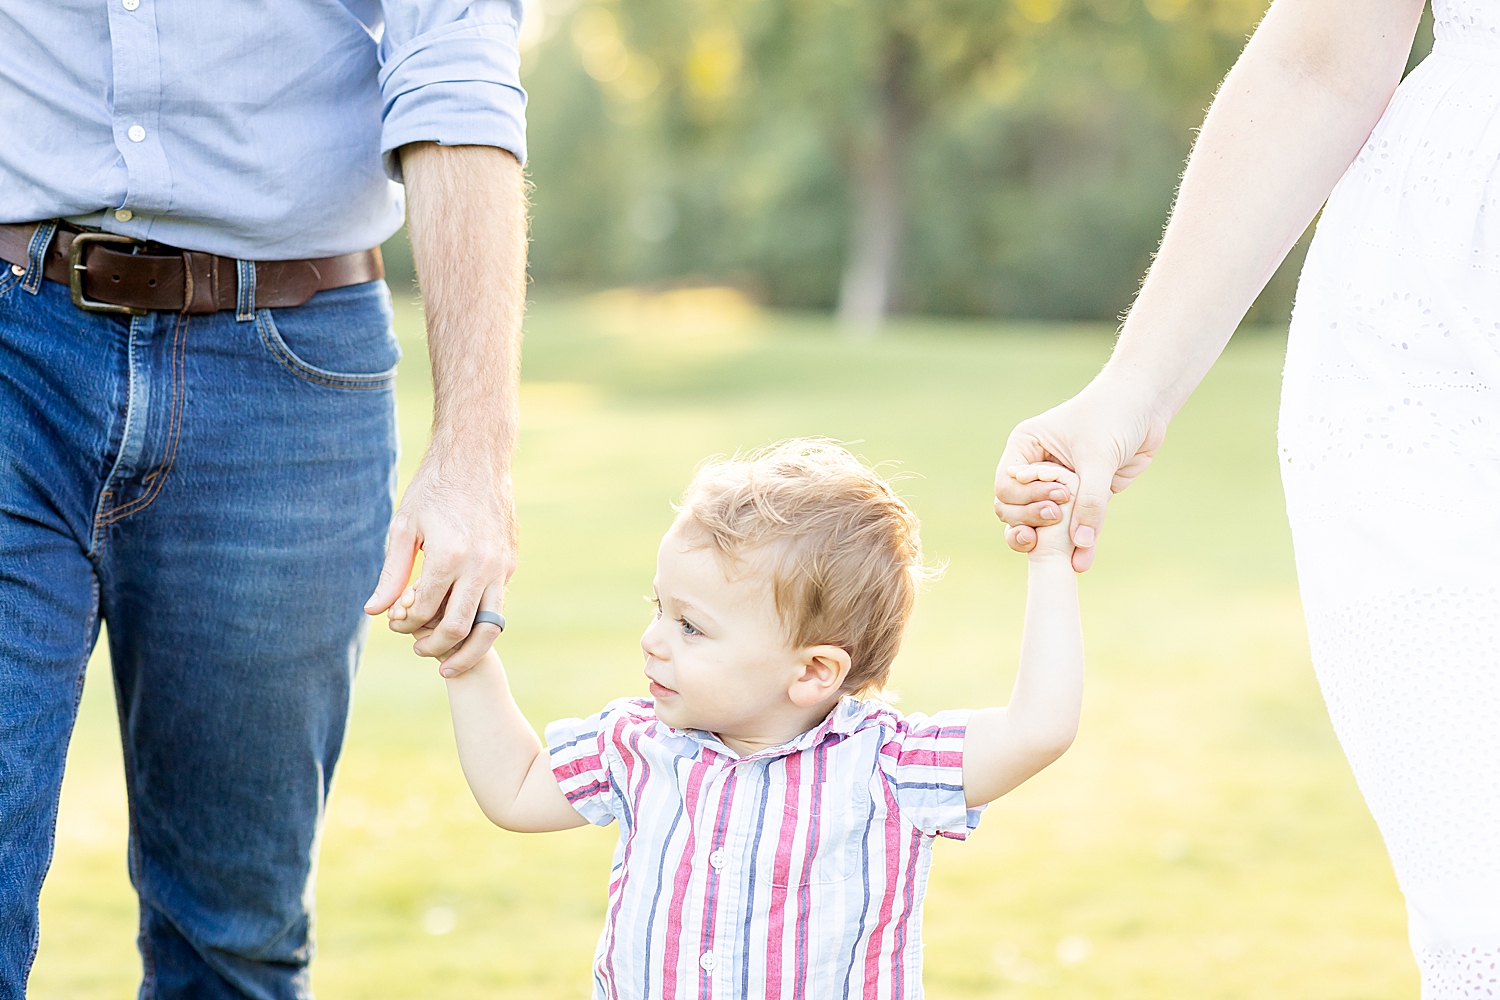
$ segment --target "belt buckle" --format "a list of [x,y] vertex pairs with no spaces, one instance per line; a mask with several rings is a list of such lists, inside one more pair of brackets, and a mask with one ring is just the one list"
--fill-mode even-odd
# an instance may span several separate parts
[[147,314],[147,309],[114,304],[90,299],[84,295],[82,283],[86,265],[83,260],[83,252],[90,243],[114,243],[140,245],[142,241],[123,235],[99,232],[84,232],[76,234],[70,246],[69,261],[69,284],[72,301],[77,308],[90,312],[143,316]]

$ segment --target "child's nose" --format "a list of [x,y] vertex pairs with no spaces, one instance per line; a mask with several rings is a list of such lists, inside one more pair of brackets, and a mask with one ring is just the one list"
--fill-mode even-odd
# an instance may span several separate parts
[[663,627],[663,619],[658,618],[653,620],[647,627],[641,637],[641,647],[644,653],[657,659],[662,660],[667,659],[668,648],[664,636]]

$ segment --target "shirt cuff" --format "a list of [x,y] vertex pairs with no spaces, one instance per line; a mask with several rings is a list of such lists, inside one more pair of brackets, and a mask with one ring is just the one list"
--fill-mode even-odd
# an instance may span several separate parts
[[510,23],[459,24],[417,37],[388,55],[380,72],[383,107],[381,150],[386,173],[393,181],[403,180],[397,150],[406,143],[427,141],[445,145],[487,145],[509,150],[523,165],[526,157],[525,117],[526,95],[519,81],[519,56],[516,27]]

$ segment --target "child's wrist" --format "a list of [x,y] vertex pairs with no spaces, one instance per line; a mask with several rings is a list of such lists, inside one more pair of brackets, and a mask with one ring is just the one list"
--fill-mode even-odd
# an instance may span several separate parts
[[1052,566],[1065,567],[1071,571],[1072,567],[1072,552],[1058,549],[1034,549],[1028,557],[1031,566]]

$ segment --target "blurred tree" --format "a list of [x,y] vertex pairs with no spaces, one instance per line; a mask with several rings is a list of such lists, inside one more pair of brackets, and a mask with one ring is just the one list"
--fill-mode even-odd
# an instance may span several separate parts
[[[523,75],[530,92],[531,175],[535,179],[532,272],[538,282],[591,285],[685,281],[733,282],[778,307],[840,308],[853,327],[867,329],[887,308],[934,313],[1107,320],[1127,307],[1155,247],[1192,134],[1221,79],[1269,0],[844,0],[535,0],[526,17]],[[1295,284],[1294,264],[1276,277],[1252,315],[1263,320],[1284,320]]]

